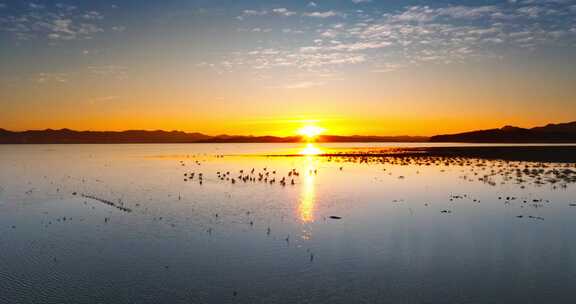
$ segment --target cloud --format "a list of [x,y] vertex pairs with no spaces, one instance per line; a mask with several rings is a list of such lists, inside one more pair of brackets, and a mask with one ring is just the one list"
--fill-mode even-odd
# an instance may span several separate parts
[[101,20],[104,18],[103,15],[96,11],[90,11],[84,14],[83,13],[83,18],[89,20]]
[[296,12],[291,11],[285,8],[277,8],[272,10],[273,13],[283,16],[291,16],[296,15]]
[[351,1],[355,4],[368,3],[373,1],[371,0],[353,0]]
[[301,81],[303,82],[298,82],[285,84],[274,86],[271,88],[290,89],[305,89],[322,86],[325,85],[325,82],[317,81]]
[[122,97],[118,96],[112,95],[110,96],[106,96],[90,98],[89,101],[90,104],[94,104],[98,103],[114,101],[119,99]]
[[255,28],[251,30],[254,32],[258,32],[267,33],[272,32],[272,29],[270,28]]
[[56,5],[55,3],[55,7],[60,10],[69,12],[77,10],[77,7],[75,6],[61,3],[57,3]]
[[268,13],[268,11],[264,10],[244,10],[243,13],[243,15],[248,16],[260,16],[267,15]]
[[282,32],[288,34],[288,33],[293,34],[302,34],[305,32],[301,30],[297,30],[289,28],[284,28],[286,29],[282,29]]
[[382,63],[384,64],[379,64],[371,71],[374,73],[387,73],[394,72],[405,67],[406,67],[406,65],[395,63]]
[[45,6],[41,4],[34,3],[30,3],[28,4],[29,8],[30,8],[34,10],[40,10],[45,8]]
[[0,15],[0,30],[12,34],[17,40],[32,40],[45,39],[53,41],[60,40],[64,41],[69,40],[80,40],[91,39],[95,34],[104,32],[102,25],[103,15],[96,11],[89,11],[81,12],[74,6],[59,4],[51,6],[29,3],[29,10],[21,10],[9,15]]
[[[530,52],[539,47],[576,45],[576,29],[572,21],[574,1],[556,0],[533,0],[529,3],[520,0],[515,3],[503,3],[492,5],[442,5],[437,3],[433,6],[409,6],[399,10],[384,13],[359,10],[337,12],[332,10],[303,13],[303,17],[315,17],[300,25],[294,25],[282,33],[305,32],[310,35],[290,37],[290,43],[278,41],[273,49],[260,47],[251,51],[237,52],[226,59],[228,65],[218,67],[230,70],[240,67],[261,75],[270,70],[276,69],[284,71],[322,74],[337,73],[349,66],[360,65],[375,73],[392,72],[412,66],[439,64],[463,63],[478,60],[502,58],[511,50]],[[336,16],[346,16],[346,22],[329,19]]]
[[381,41],[361,41],[363,42],[348,43],[344,43],[338,42],[333,45],[327,46],[313,46],[301,47],[299,51],[306,53],[320,52],[341,51],[352,52],[373,49],[378,49],[386,47],[391,45],[391,42]]
[[315,12],[305,13],[303,15],[308,17],[321,18],[326,18],[333,17],[341,15],[340,14],[334,11],[330,10],[330,11],[319,12]]
[[499,9],[495,6],[481,6],[477,7],[459,6],[452,6],[440,8],[432,8],[428,6],[410,6],[403,12],[399,14],[386,14],[390,21],[397,22],[430,22],[443,17],[457,19],[476,19],[491,15],[499,12]]
[[518,9],[518,12],[523,15],[533,18],[536,18],[543,14],[547,12],[547,10],[541,7],[533,6],[530,6],[526,7],[522,7]]
[[48,25],[49,30],[48,37],[49,39],[62,40],[72,40],[80,38],[86,39],[90,39],[92,34],[98,33],[103,31],[103,29],[94,24],[84,23],[76,24],[70,19],[55,19],[52,23]]
[[127,29],[126,28],[125,26],[113,26],[111,27],[112,31],[117,32],[123,32]]
[[86,68],[92,75],[100,77],[113,78],[120,79],[126,79],[128,75],[128,68],[123,66],[115,65],[93,65]]
[[34,81],[39,84],[46,84],[51,83],[49,84],[58,83],[67,83],[69,80],[69,75],[66,73],[43,72],[37,73],[34,78]]
[[467,6],[454,6],[443,8],[437,9],[436,11],[439,16],[447,16],[452,18],[461,19],[474,19],[484,17],[496,13],[500,11],[498,7],[490,5],[490,6],[469,7]]

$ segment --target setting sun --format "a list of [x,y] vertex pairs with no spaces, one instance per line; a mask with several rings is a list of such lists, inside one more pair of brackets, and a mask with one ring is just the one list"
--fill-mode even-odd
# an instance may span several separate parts
[[305,126],[298,130],[298,134],[305,137],[309,139],[316,137],[321,134],[325,131],[325,129],[317,126],[311,125],[307,125],[309,126]]

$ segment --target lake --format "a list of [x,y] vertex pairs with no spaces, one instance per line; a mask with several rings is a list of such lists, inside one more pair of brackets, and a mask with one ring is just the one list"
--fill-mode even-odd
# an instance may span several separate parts
[[[337,156],[341,152],[400,147],[427,147],[429,143],[352,143],[344,144],[153,144],[109,145],[0,145],[0,302],[5,303],[573,303],[573,283],[576,277],[576,166],[572,163],[511,161],[459,157]],[[436,144],[435,146],[486,146],[459,144]]]

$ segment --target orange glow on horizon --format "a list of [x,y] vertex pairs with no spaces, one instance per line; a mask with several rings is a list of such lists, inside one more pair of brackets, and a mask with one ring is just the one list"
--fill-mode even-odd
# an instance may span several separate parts
[[[331,135],[350,136],[354,135],[379,136],[429,136],[503,127],[505,125],[512,125],[526,128],[553,123],[559,123],[571,120],[567,118],[549,119],[545,117],[532,118],[527,116],[520,116],[515,118],[492,116],[488,118],[487,113],[476,113],[474,117],[463,112],[456,116],[440,116],[432,117],[418,113],[387,113],[380,116],[358,115],[339,116],[335,114],[321,118],[322,124],[320,128],[316,121],[307,121],[307,116],[318,117],[321,114],[313,113],[304,117],[299,115],[289,116],[282,115],[266,117],[243,117],[244,113],[240,113],[238,118],[230,119],[222,117],[218,114],[205,112],[195,113],[170,111],[164,108],[160,109],[155,107],[147,108],[143,106],[126,109],[122,106],[103,108],[98,111],[80,105],[76,108],[69,107],[65,112],[56,107],[48,107],[42,111],[33,111],[30,106],[29,112],[8,111],[3,113],[1,128],[13,131],[56,129],[66,128],[79,131],[99,131],[154,130],[197,132],[211,136],[224,134],[231,135],[276,136],[285,137],[299,135],[305,141],[312,141],[320,135]],[[309,129],[308,126],[314,126],[320,129],[321,133],[317,130]],[[17,103],[10,107],[20,107]],[[82,111],[82,115],[78,115],[77,111]],[[20,117],[27,117],[26,121]],[[64,118],[62,112],[66,114]]]

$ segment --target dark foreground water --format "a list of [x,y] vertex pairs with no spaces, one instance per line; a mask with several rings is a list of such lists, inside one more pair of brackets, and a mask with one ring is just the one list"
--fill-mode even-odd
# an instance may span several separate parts
[[[329,146],[268,144],[188,145],[60,145],[0,146],[0,302],[5,303],[574,303],[576,268],[576,174],[575,164],[508,161],[455,157],[322,157],[315,154],[371,144],[333,145]],[[263,156],[271,154],[303,154],[297,157]]]

